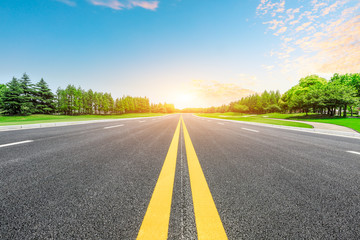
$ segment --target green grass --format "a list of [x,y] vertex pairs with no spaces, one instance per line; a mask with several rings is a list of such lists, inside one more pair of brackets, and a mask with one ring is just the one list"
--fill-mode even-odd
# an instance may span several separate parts
[[112,115],[81,115],[77,116],[57,115],[40,115],[18,116],[0,116],[0,126],[13,125],[36,124],[43,123],[62,122],[83,121],[92,120],[115,119],[126,118],[145,117],[162,116],[167,114],[155,113],[130,113],[132,114]]
[[333,124],[348,127],[360,132],[360,118],[354,118],[334,117],[330,117],[326,115],[310,114],[307,117],[305,113],[291,114],[285,114],[274,113],[270,114],[258,115],[263,117],[266,116],[270,118],[286,119],[291,120],[296,120],[305,121],[316,122]]
[[233,120],[250,122],[263,123],[268,124],[279,125],[295,127],[308,128],[313,128],[312,126],[308,124],[295,122],[285,121],[273,119],[265,118],[261,115],[249,115],[237,113],[230,112],[228,113],[212,113],[196,114],[197,116],[204,117],[214,118],[223,119]]

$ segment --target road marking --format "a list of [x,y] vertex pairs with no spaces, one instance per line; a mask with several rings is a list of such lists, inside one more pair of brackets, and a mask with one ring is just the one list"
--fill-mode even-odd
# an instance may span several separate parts
[[145,122],[147,121],[143,120],[138,122],[141,122],[139,123]]
[[218,122],[219,125],[224,125],[224,123],[220,123]]
[[360,152],[352,151],[348,151],[346,152],[355,154],[360,155]]
[[16,145],[27,143],[33,142],[33,140],[25,140],[27,141],[23,141],[11,143],[0,145],[0,148],[3,147],[11,146]]
[[184,133],[186,153],[187,157],[191,188],[192,193],[195,217],[198,239],[201,240],[205,239],[210,240],[218,240],[227,239],[227,236],[223,226],[215,204],[198,159],[196,153],[185,125],[184,120],[182,120],[183,131]]
[[211,122],[211,120],[206,120],[209,122]]
[[245,128],[241,128],[241,129],[253,132],[259,132],[259,131],[251,129]]
[[104,129],[108,129],[113,128],[124,126],[125,125],[121,124],[119,125],[112,126],[106,127],[104,127]]
[[138,233],[137,240],[149,239],[150,240],[156,239],[157,240],[167,239],[168,235],[168,231],[171,207],[173,189],[176,165],[177,154],[178,150],[180,130],[180,123],[182,118],[180,118],[171,143],[160,174],[152,195],[151,199],[144,217],[142,224]]

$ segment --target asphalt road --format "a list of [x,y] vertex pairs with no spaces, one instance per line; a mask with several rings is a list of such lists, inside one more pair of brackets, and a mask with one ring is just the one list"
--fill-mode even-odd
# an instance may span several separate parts
[[[181,115],[173,115],[165,117],[71,126],[0,132],[0,239],[136,239]],[[182,115],[228,239],[360,239],[360,154],[360,140],[295,131],[200,118],[187,114]],[[198,239],[183,131],[181,131],[178,148],[168,233],[169,239]],[[15,145],[4,145],[27,140],[31,141]]]

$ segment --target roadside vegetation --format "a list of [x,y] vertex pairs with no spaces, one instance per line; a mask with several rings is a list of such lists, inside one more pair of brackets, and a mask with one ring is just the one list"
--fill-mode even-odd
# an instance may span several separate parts
[[73,85],[69,85],[64,89],[58,88],[55,94],[53,93],[43,78],[35,84],[31,83],[30,77],[25,73],[20,79],[14,78],[6,84],[0,84],[0,113],[4,116],[26,116],[32,114],[39,114],[78,115],[99,115],[139,113],[173,113],[175,109],[173,104],[162,103],[156,104],[150,104],[150,100],[146,97],[137,97],[125,96],[114,99],[110,93],[97,92],[90,89],[86,91],[80,87],[76,87]]
[[233,102],[227,105],[223,105],[218,107],[189,109],[185,109],[184,112],[189,112],[200,113],[199,116],[203,116],[237,120],[276,124],[289,126],[289,122],[277,120],[278,119],[296,120],[326,123],[334,124],[351,128],[360,132],[360,73],[354,74],[334,74],[329,81],[316,75],[311,75],[301,79],[298,84],[294,86],[283,94],[278,91],[265,91],[260,94],[254,94]]
[[253,114],[278,113],[303,113],[307,114],[314,113],[321,115],[347,117],[349,112],[351,116],[358,116],[360,109],[360,73],[355,74],[343,74],[345,75],[334,74],[329,81],[316,75],[311,75],[301,79],[298,84],[294,86],[283,94],[278,91],[265,91],[260,94],[254,94],[243,98],[237,101],[231,102],[230,104],[217,107],[191,109],[185,109],[184,112],[213,113],[236,112],[240,113]]

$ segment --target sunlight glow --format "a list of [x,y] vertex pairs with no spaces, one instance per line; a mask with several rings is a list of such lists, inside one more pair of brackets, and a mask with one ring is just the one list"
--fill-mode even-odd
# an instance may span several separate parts
[[175,103],[174,103],[176,108],[181,109],[182,109],[193,106],[193,101],[195,97],[195,96],[189,93],[179,93],[176,98]]

